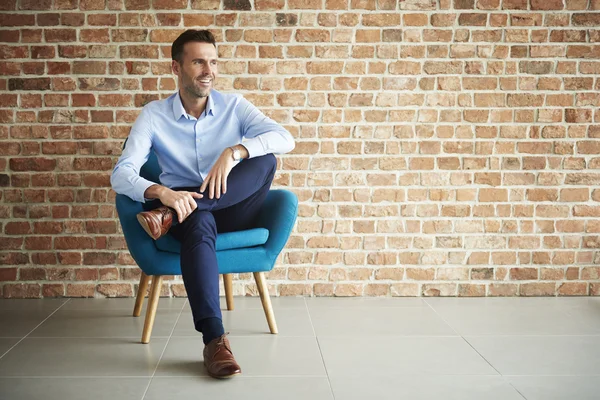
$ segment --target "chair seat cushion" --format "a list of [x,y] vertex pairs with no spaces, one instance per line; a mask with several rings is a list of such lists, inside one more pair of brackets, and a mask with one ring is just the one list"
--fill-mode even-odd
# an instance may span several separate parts
[[[262,245],[267,242],[269,235],[269,231],[264,228],[256,228],[247,230],[217,234],[216,247],[217,251],[227,250],[241,248],[245,248]],[[167,234],[154,242],[156,246],[159,250],[180,254],[181,243],[170,234]]]

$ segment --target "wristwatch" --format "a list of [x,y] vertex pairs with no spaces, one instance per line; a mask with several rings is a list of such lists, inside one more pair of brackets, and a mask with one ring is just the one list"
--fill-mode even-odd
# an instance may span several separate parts
[[239,161],[241,158],[241,154],[239,150],[233,147],[230,147],[233,153],[232,156],[234,161]]

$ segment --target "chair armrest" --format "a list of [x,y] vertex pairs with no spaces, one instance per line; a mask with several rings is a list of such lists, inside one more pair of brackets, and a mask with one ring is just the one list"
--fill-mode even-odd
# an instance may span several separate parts
[[159,252],[152,240],[143,229],[137,220],[136,214],[143,211],[142,203],[134,201],[125,195],[117,194],[115,199],[117,212],[122,228],[127,245],[132,256],[143,271],[143,266],[150,266],[158,260],[159,256]]
[[288,240],[294,226],[297,217],[298,209],[298,200],[295,194],[290,191],[281,189],[277,190],[270,190],[258,216],[257,227],[262,227],[269,230],[269,237],[264,246],[266,248],[267,254],[274,262],[277,257],[284,247]]

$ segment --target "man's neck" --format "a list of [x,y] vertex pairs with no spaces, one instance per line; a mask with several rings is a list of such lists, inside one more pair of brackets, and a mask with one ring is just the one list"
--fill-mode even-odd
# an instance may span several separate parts
[[207,105],[208,97],[194,98],[187,97],[180,89],[179,93],[183,106],[186,112],[190,115],[194,116],[195,118],[199,118],[204,111]]

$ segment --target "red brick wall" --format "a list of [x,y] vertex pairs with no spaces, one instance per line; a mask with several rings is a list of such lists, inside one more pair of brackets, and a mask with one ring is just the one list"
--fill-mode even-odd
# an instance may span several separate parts
[[[301,203],[298,224],[269,281],[272,294],[396,296],[600,295],[600,185],[600,79],[600,0],[224,0],[2,0],[0,9],[0,297],[133,296],[139,274],[121,235],[108,178],[132,123],[144,103],[173,94],[177,84],[170,70],[170,43],[186,28],[208,27],[216,35],[221,63],[218,90],[240,92],[294,134],[298,144],[293,153],[282,157],[275,185],[296,191]],[[257,293],[248,275],[235,280],[235,294]],[[165,284],[164,295],[185,295],[180,276]]]

